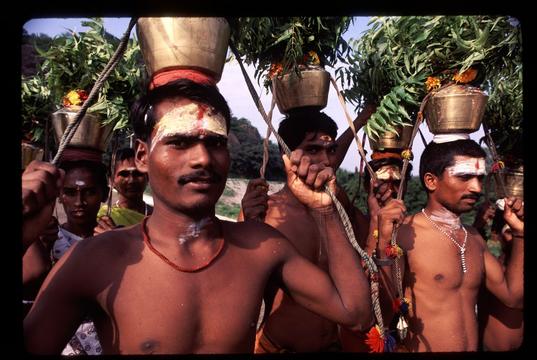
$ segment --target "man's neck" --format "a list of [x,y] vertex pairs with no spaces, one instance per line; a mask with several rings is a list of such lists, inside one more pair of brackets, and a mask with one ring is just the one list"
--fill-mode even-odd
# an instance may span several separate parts
[[182,245],[186,247],[193,243],[201,241],[212,241],[220,236],[220,222],[213,212],[202,215],[197,214],[194,216],[166,208],[164,205],[156,203],[152,215],[147,221],[147,227],[150,234],[152,243],[170,244],[174,243]]
[[96,222],[92,224],[84,225],[75,224],[67,222],[61,226],[71,233],[81,237],[82,238],[86,238],[94,235],[94,229],[95,228],[97,224]]
[[425,209],[426,213],[428,217],[439,225],[447,228],[451,230],[455,230],[460,229],[461,225],[460,215],[453,212],[442,205],[438,203],[433,201],[429,201]]

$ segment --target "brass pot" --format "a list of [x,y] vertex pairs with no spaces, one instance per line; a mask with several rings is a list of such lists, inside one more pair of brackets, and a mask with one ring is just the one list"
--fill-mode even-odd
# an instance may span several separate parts
[[301,71],[301,78],[294,72],[289,73],[282,76],[277,76],[272,79],[273,92],[276,98],[276,102],[279,110],[282,114],[286,113],[291,109],[306,106],[315,106],[321,109],[327,106],[330,78],[330,74],[326,71],[322,69],[310,69]]
[[[110,124],[103,126],[101,120],[100,116],[90,113],[86,113],[80,123],[74,135],[69,142],[69,146],[76,147],[92,148],[104,152],[112,135],[114,125]],[[64,108],[54,112],[51,116],[51,122],[55,139],[58,146],[67,126],[75,120],[76,114],[78,112]]]
[[150,76],[159,71],[174,68],[192,68],[201,70],[209,74],[218,82],[221,77],[226,57],[230,35],[230,28],[226,19],[215,17],[140,17],[137,22],[137,30],[141,51]]
[[[524,198],[524,183],[523,166],[518,166],[520,167],[514,169],[510,168],[505,168],[502,173],[495,173],[495,186],[496,194],[497,198],[511,197],[515,197]],[[500,185],[498,178],[500,175],[503,179],[505,187],[505,193]]]
[[43,159],[44,151],[43,149],[35,145],[25,142],[21,142],[21,163],[22,169],[25,169],[31,161],[36,160],[40,161]]
[[488,97],[483,91],[478,88],[465,85],[453,85],[443,89],[431,95],[425,107],[425,115],[427,123],[431,133],[436,134],[463,133],[469,133],[477,131],[481,124]]
[[413,130],[413,126],[396,126],[397,134],[392,132],[385,132],[382,136],[381,134],[377,140],[369,139],[370,146],[373,151],[388,149],[404,149],[408,148]]

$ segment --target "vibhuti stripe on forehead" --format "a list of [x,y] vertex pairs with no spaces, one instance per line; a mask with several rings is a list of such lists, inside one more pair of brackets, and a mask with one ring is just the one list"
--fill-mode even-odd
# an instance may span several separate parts
[[481,158],[471,158],[469,159],[459,160],[455,160],[455,164],[452,166],[446,168],[448,174],[452,176],[457,175],[476,175],[474,176],[486,175],[486,166],[485,159]]
[[218,135],[223,136],[227,138],[227,127],[225,118],[220,114],[214,111],[211,107],[193,102],[178,106],[165,113],[155,126],[156,133],[152,142],[150,151],[152,151],[156,143],[160,141],[166,137],[178,135],[187,135],[195,131],[201,131],[204,135],[208,132]]
[[389,166],[383,166],[375,172],[379,180],[399,180],[401,179],[401,175],[400,170],[397,166],[391,166],[387,165]]

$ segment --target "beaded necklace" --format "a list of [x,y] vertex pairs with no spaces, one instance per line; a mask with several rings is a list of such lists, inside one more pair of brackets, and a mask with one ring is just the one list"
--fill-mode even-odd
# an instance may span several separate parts
[[159,257],[166,263],[175,269],[181,272],[185,272],[190,273],[199,271],[209,266],[221,253],[223,249],[225,242],[223,238],[217,250],[213,256],[205,263],[190,269],[181,267],[174,263],[161,253],[152,246],[151,241],[147,232],[146,224],[148,217],[145,217],[142,222],[142,233],[144,242],[149,249]]
[[464,240],[462,246],[450,235],[445,231],[430,218],[426,213],[424,209],[421,210],[421,211],[427,220],[433,224],[435,228],[445,235],[447,237],[459,248],[460,254],[463,273],[467,273],[467,267],[466,262],[465,255],[467,240],[467,232],[464,226],[461,223],[461,226],[464,232]]

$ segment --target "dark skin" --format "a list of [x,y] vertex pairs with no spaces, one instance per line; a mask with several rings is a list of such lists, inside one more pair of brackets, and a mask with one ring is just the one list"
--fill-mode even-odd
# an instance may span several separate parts
[[[286,186],[277,193],[267,196],[267,183],[262,179],[255,179],[249,182],[247,190],[242,201],[242,210],[239,216],[239,221],[244,218],[248,219],[263,220],[281,232],[290,240],[300,253],[321,268],[327,270],[326,250],[322,247],[320,235],[315,225],[314,219],[309,215],[307,210],[293,195]],[[279,346],[295,352],[308,352],[321,351],[332,345],[337,339],[337,325],[333,322],[319,316],[301,306],[280,290],[276,292],[274,299],[271,298],[272,294],[267,294],[266,305],[271,315],[265,316],[263,329],[259,331],[268,337]],[[304,141],[296,148],[302,150],[307,157],[307,162],[315,166],[330,166],[338,162],[339,156],[338,143],[330,139],[328,135],[322,132],[312,133],[306,133]],[[367,231],[367,223],[361,222],[362,218],[357,219],[358,215],[345,193],[338,189],[336,195],[353,221],[354,231],[357,236],[365,238]],[[255,352],[265,352],[259,345]]]
[[[144,214],[147,206],[148,214],[152,214],[152,207],[146,204],[143,199],[143,194],[148,182],[147,175],[136,169],[134,158],[128,158],[116,162],[114,170],[113,184],[118,193],[118,200],[117,205],[123,208],[127,208],[138,212]],[[97,221],[98,224],[94,230],[95,235],[115,228],[117,227],[112,218],[106,215],[98,218]]]
[[[351,327],[361,328],[371,312],[366,279],[362,271],[348,272],[349,267],[359,268],[359,260],[346,239],[338,219],[334,215],[329,197],[319,191],[325,183],[335,187],[335,176],[330,168],[311,168],[303,162],[301,153],[292,154],[291,159],[284,159],[290,180],[288,186],[314,212],[327,236],[327,247],[330,252],[330,276],[299,255],[291,244],[280,233],[260,222],[236,223],[221,221],[214,217],[214,206],[224,188],[229,166],[229,154],[224,139],[204,133],[175,134],[161,138],[153,144],[154,132],[149,143],[137,142],[136,163],[138,170],[148,173],[155,200],[153,215],[147,220],[147,232],[152,245],[172,262],[186,268],[199,266],[215,255],[218,247],[224,241],[223,250],[210,265],[197,272],[191,273],[178,271],[162,260],[144,244],[141,225],[111,231],[76,244],[61,259],[47,278],[31,311],[25,319],[25,337],[27,349],[33,353],[48,354],[60,352],[85,313],[90,312],[98,331],[104,353],[136,354],[159,353],[245,353],[253,351],[256,324],[263,294],[266,287],[273,283],[284,288],[298,302],[310,310]],[[163,99],[154,109],[157,119],[185,102],[183,98]],[[208,218],[196,234],[183,242],[193,226]]]
[[[460,252],[453,243],[430,223],[421,213],[408,217],[398,231],[398,244],[403,249],[405,262],[402,271],[405,296],[411,303],[409,315],[409,335],[406,339],[406,346],[411,351],[476,351],[478,342],[477,320],[475,310],[479,288],[483,285],[507,306],[518,308],[522,307],[523,289],[523,240],[524,222],[523,207],[520,200],[507,199],[504,218],[516,234],[511,260],[505,273],[500,263],[487,249],[483,239],[475,229],[467,227],[468,235],[465,256],[468,269],[466,273],[462,272]],[[457,216],[472,209],[476,201],[476,194],[481,193],[482,175],[450,174],[446,169],[440,177],[430,173],[424,174],[424,181],[428,191],[428,202],[425,210],[428,214],[435,213],[453,214]],[[452,235],[460,245],[465,237],[463,229],[457,229]],[[384,247],[390,240],[381,231],[378,242]],[[453,161],[468,161],[474,159],[464,156],[455,156]]]

